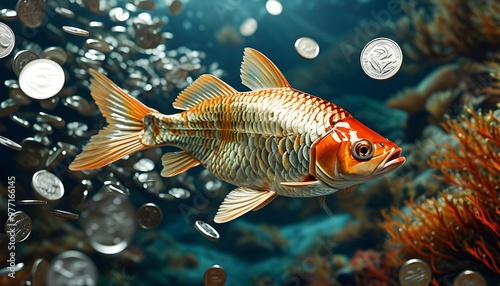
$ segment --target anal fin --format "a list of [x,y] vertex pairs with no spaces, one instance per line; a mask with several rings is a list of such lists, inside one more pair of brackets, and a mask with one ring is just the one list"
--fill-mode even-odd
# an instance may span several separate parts
[[273,200],[278,195],[273,191],[257,190],[246,187],[239,187],[228,194],[219,209],[214,219],[214,222],[219,223],[227,222],[239,217],[252,210],[259,210]]
[[162,156],[162,164],[164,168],[161,173],[161,176],[166,177],[171,177],[186,171],[191,168],[196,166],[200,164],[200,162],[190,154],[184,151],[176,152],[167,153]]

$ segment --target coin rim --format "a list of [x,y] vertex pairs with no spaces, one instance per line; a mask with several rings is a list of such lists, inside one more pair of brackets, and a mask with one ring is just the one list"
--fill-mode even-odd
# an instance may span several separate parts
[[[216,229],[214,228],[209,224],[201,220],[197,220],[194,225],[197,230],[205,237],[210,240],[215,241],[217,241],[220,237],[220,235]],[[210,234],[208,234],[205,230],[200,224],[201,223],[203,223],[212,229],[216,235],[215,237]]]

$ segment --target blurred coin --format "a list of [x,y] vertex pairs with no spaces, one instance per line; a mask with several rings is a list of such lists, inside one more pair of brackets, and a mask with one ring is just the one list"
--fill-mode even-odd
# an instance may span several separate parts
[[59,178],[53,174],[45,170],[40,170],[33,175],[32,180],[32,186],[36,193],[44,199],[51,201],[59,200],[64,194],[64,186]]
[[46,275],[47,275],[47,285],[52,286],[79,285],[97,285],[98,275],[98,271],[94,263],[88,256],[81,252],[73,250],[69,250],[61,253],[52,260]]
[[85,43],[85,45],[89,48],[97,50],[105,53],[110,52],[114,49],[113,46],[112,46],[105,42],[100,40],[94,39],[87,39]]
[[57,209],[52,209],[48,211],[50,215],[60,218],[70,220],[75,220],[79,218],[79,215],[74,213]]
[[474,271],[468,270],[466,270],[462,272],[454,279],[453,286],[485,286],[487,285],[485,280],[483,276],[479,273]]
[[9,9],[1,9],[0,12],[0,20],[12,21],[17,20],[17,13],[15,10]]
[[67,60],[67,55],[65,51],[65,50],[60,47],[48,47],[42,52],[41,57],[43,58],[52,60],[58,64],[62,66]]
[[130,195],[130,193],[129,189],[122,185],[118,183],[114,183],[111,181],[105,181],[104,184],[103,189],[100,190],[113,193],[117,195],[125,196],[126,197]]
[[148,26],[142,26],[136,30],[136,34],[135,41],[138,46],[144,49],[153,49],[157,47],[163,40],[161,33],[156,27]]
[[248,37],[254,34],[258,26],[258,25],[257,21],[253,18],[248,18],[241,24],[240,29],[240,34]]
[[[13,272],[12,269],[13,268],[9,266],[2,269],[0,269],[0,276],[5,276]],[[22,263],[17,263],[14,267],[14,272],[17,272],[23,269],[25,265],[25,264],[21,262]]]
[[32,267],[31,274],[32,278],[31,283],[32,281],[32,286],[47,286],[47,273],[49,269],[49,265],[48,261],[42,258],[38,258],[34,263]]
[[67,151],[67,154],[71,156],[76,156],[79,151],[78,147],[75,146],[75,145],[64,142],[58,142],[57,145],[58,146],[62,148]]
[[142,158],[133,165],[133,167],[136,171],[143,172],[148,172],[153,170],[155,166],[154,162],[151,160],[146,158]]
[[22,150],[22,146],[19,144],[9,139],[2,136],[0,136],[0,144],[1,144],[8,147],[18,151]]
[[225,271],[221,266],[217,265],[213,265],[213,266],[206,270],[205,274],[204,275],[204,284],[207,286],[220,286],[224,285],[227,276]]
[[124,22],[128,20],[130,15],[128,11],[120,7],[116,7],[111,9],[110,8],[109,15],[112,21],[117,22]]
[[67,131],[67,133],[69,136],[78,138],[81,137],[85,137],[87,133],[88,129],[88,125],[84,124],[86,123],[78,122],[71,122],[66,125]]
[[77,95],[73,95],[75,96],[66,97],[63,104],[68,107],[73,109],[77,111],[81,114],[85,116],[86,116],[90,115],[94,113],[96,109],[94,105],[82,97]]
[[210,225],[201,220],[197,220],[194,225],[197,230],[204,236],[208,239],[213,241],[217,241],[220,237],[219,233]]
[[41,133],[49,135],[54,133],[53,132],[52,126],[45,122],[41,122],[33,124],[33,129],[38,132]]
[[0,22],[0,58],[3,58],[9,55],[12,51],[15,45],[15,37],[13,32],[8,25],[4,24],[5,23]]
[[24,67],[27,64],[33,60],[38,59],[39,59],[39,56],[35,53],[31,51],[27,50],[22,50],[18,52],[17,52],[15,56],[14,55],[13,69],[14,73],[18,76],[19,76],[21,71]]
[[172,1],[169,7],[169,11],[172,15],[176,16],[180,14],[182,11],[182,2],[178,0],[173,0],[175,1]]
[[315,59],[318,55],[320,50],[319,46],[316,41],[310,38],[306,37],[302,37],[302,38],[297,39],[294,45],[295,49],[299,56],[300,56],[305,59],[310,59],[308,60]]
[[93,185],[91,181],[86,179],[83,179],[72,191],[70,197],[70,206],[77,210],[81,210],[86,206],[87,202],[87,198],[92,191],[93,189]]
[[45,0],[19,0],[16,7],[17,14],[19,19],[24,26],[31,28],[37,28],[43,23],[45,15]]
[[9,97],[13,99],[16,102],[22,105],[27,105],[31,103],[32,102],[31,98],[26,95],[20,88],[15,88],[17,89],[11,89],[9,92]]
[[50,98],[42,100],[39,101],[40,106],[45,110],[46,110],[50,111],[55,109],[57,107],[59,100],[58,101],[59,97],[57,96],[55,96]]
[[115,254],[124,250],[130,243],[135,233],[136,225],[133,218],[135,211],[131,204],[122,196],[107,192],[101,192],[96,194],[88,204],[87,208],[82,213],[83,227],[85,233],[93,248],[100,253],[109,254]]
[[65,82],[65,75],[63,70],[60,65],[53,61],[48,59],[37,59],[28,63],[22,70],[19,77],[19,84],[24,93],[34,99],[41,100],[50,98],[57,94],[62,88]]
[[148,0],[135,0],[134,3],[138,9],[147,10],[152,11],[156,9],[156,5],[154,1]]
[[37,117],[37,119],[44,121],[50,124],[55,127],[63,127],[65,126],[65,122],[61,117],[54,115],[48,114],[44,112],[40,111]]
[[5,230],[6,234],[9,238],[14,237],[15,242],[21,242],[27,239],[30,234],[32,230],[32,222],[30,217],[24,212],[20,211],[17,211],[13,213],[9,213],[9,217],[6,222],[5,226]]
[[67,151],[59,146],[55,146],[52,150],[50,150],[45,164],[45,168],[49,170],[54,168],[59,165],[67,154]]
[[0,103],[0,117],[8,116],[9,115],[15,112],[19,109],[20,105],[20,104],[13,99],[12,98],[8,98]]
[[101,12],[104,7],[101,7],[104,1],[96,0],[83,0],[84,5],[93,13],[97,13]]
[[389,79],[395,75],[400,70],[403,60],[403,54],[398,44],[392,40],[387,38],[376,38],[366,44],[361,53],[360,61],[363,71],[370,77],[377,80],[384,80]]
[[62,28],[64,32],[74,35],[83,37],[87,37],[89,36],[89,32],[83,29],[78,28],[70,26],[63,26]]
[[143,205],[137,210],[135,217],[136,221],[142,228],[147,229],[151,229],[156,227],[161,223],[162,219],[162,212],[161,210],[156,204],[152,203],[147,203]]
[[55,10],[55,12],[62,16],[66,18],[74,18],[75,16],[74,12],[66,8],[62,7],[56,7]]
[[16,205],[42,205],[47,204],[47,201],[41,200],[20,200],[15,202]]
[[187,190],[183,188],[172,188],[167,192],[171,195],[176,198],[181,199],[186,199],[190,197],[190,192]]
[[399,271],[399,281],[402,286],[428,286],[432,278],[432,274],[431,270],[429,266],[425,261],[418,259],[411,259],[406,262],[402,266]]

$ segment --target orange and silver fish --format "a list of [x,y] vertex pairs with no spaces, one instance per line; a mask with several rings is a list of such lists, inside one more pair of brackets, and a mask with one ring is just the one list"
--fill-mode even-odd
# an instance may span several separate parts
[[218,223],[230,221],[250,211],[262,208],[278,195],[293,197],[322,197],[340,190],[347,191],[354,189],[359,184],[382,176],[401,166],[405,161],[398,146],[361,123],[341,107],[322,99],[292,88],[278,68],[266,57],[255,49],[245,48],[241,71],[242,82],[252,91],[240,92],[212,75],[202,75],[176,98],[173,107],[184,111],[176,114],[166,115],[146,106],[125,92],[105,76],[94,70],[90,70],[92,77],[92,95],[108,124],[98,134],[94,135],[69,167],[72,170],[85,170],[103,167],[127,155],[144,149],[166,145],[179,147],[183,151],[167,153],[162,156],[163,169],[161,175],[167,177],[174,176],[200,164],[216,177],[238,187],[226,196],[214,219]]

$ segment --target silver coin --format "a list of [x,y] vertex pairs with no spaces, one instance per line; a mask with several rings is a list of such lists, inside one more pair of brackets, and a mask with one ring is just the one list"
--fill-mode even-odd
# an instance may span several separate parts
[[12,51],[15,45],[15,37],[13,32],[8,25],[4,24],[5,23],[0,22],[0,58],[3,58],[9,55]]
[[113,51],[114,47],[107,43],[103,41],[95,39],[87,39],[85,43],[85,44],[88,48],[97,50],[105,53]]
[[0,136],[0,144],[1,144],[8,147],[18,151],[22,150],[22,146],[19,144],[9,139],[2,136]]
[[42,258],[38,258],[33,264],[31,272],[32,278],[31,283],[32,281],[32,286],[46,286],[47,284],[47,273],[49,269],[49,265],[48,261]]
[[87,207],[82,213],[82,218],[84,231],[93,248],[100,253],[109,254],[115,254],[124,250],[130,243],[135,233],[136,225],[133,218],[135,211],[131,204],[127,201],[126,197],[120,196],[113,193],[103,192],[95,195],[89,203]]
[[226,280],[227,275],[225,271],[221,266],[217,265],[213,265],[213,266],[206,270],[204,276],[204,284],[207,286],[223,286]]
[[318,55],[320,50],[319,46],[316,41],[310,38],[306,37],[302,37],[302,38],[297,39],[294,45],[295,49],[299,56],[303,57],[302,58],[310,60],[316,58]]
[[483,276],[479,273],[474,271],[468,270],[466,270],[462,272],[454,279],[453,286],[486,286],[486,281]]
[[74,35],[84,37],[88,37],[90,33],[86,30],[70,26],[63,26],[62,29],[65,32]]
[[0,12],[0,20],[12,21],[17,20],[17,13],[15,10],[9,9],[1,9]]
[[94,263],[88,256],[81,252],[73,250],[69,250],[61,253],[51,261],[47,274],[47,285],[54,286],[77,285],[85,285],[90,286],[97,285],[98,271]]
[[37,117],[37,119],[48,123],[56,127],[64,127],[66,123],[65,122],[62,118],[58,116],[45,113],[40,111]]
[[62,16],[66,18],[70,18],[70,19],[75,17],[75,16],[74,12],[66,8],[62,7],[56,7],[55,10],[55,12]]
[[27,239],[30,234],[32,230],[32,221],[30,217],[24,212],[20,211],[13,212],[15,213],[10,213],[5,225],[5,230],[6,234],[9,239],[13,239],[17,242],[21,242]]
[[147,229],[151,229],[156,227],[161,223],[162,219],[162,212],[161,210],[156,204],[152,203],[147,203],[143,205],[137,210],[135,217],[136,221],[142,228]]
[[42,52],[41,57],[47,59],[49,59],[55,62],[61,66],[66,62],[68,57],[66,51],[60,47],[48,47]]
[[53,61],[48,59],[37,59],[28,63],[22,70],[19,77],[19,84],[24,93],[34,99],[41,100],[50,98],[56,95],[62,88],[65,82],[65,74],[60,65]]
[[244,36],[248,37],[253,35],[257,29],[258,25],[258,22],[253,18],[247,18],[240,26],[240,34]]
[[[4,276],[9,274],[12,273],[12,268],[9,266],[2,269],[0,269],[0,276]],[[17,272],[23,269],[25,265],[25,264],[21,262],[22,263],[17,263],[14,267],[14,272]]]
[[406,262],[403,265],[400,269],[399,274],[399,281],[402,286],[428,286],[432,278],[432,274],[431,270],[429,266],[425,261],[418,259],[411,259]]
[[59,178],[53,174],[45,170],[40,170],[33,175],[32,180],[32,186],[36,193],[44,199],[50,201],[54,201],[58,200],[63,197],[64,193],[64,186]]
[[45,17],[45,0],[19,0],[16,7],[17,14],[19,19],[24,26],[31,28],[36,28],[40,26],[43,22]]
[[361,53],[360,61],[363,71],[370,77],[377,80],[384,80],[392,78],[401,68],[403,60],[403,55],[401,49],[397,43],[390,39],[386,38],[376,38],[366,44]]
[[70,220],[75,220],[79,218],[79,215],[74,213],[57,209],[52,209],[48,211],[50,215],[60,218]]
[[27,50],[22,50],[18,52],[17,52],[14,58],[13,66],[13,70],[17,76],[19,76],[23,68],[30,62],[36,59],[39,59],[39,56],[35,53],[31,51]]
[[174,188],[169,189],[168,194],[169,194],[178,199],[185,199],[189,198],[191,194],[190,193],[189,191],[183,188],[178,188],[174,187]]
[[59,165],[63,160],[67,154],[67,151],[59,146],[55,146],[52,150],[50,150],[45,164],[45,168],[50,170]]
[[217,241],[220,237],[219,233],[210,225],[201,220],[197,220],[194,225],[197,231],[198,231],[204,236],[208,239],[212,240],[213,241]]
[[133,167],[136,171],[143,172],[149,172],[153,170],[155,166],[154,162],[151,160],[147,158],[142,158],[133,165]]
[[47,201],[41,200],[20,200],[15,202],[16,205],[42,205],[47,204]]

